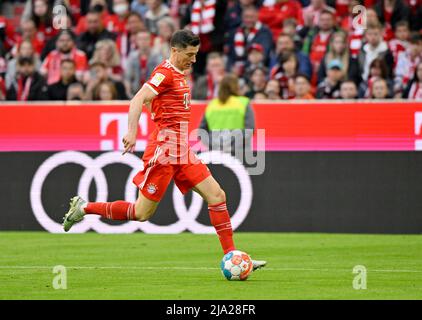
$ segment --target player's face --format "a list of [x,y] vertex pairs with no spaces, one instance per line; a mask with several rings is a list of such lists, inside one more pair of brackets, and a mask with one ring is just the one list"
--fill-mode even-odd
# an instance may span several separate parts
[[177,67],[182,70],[189,70],[196,61],[196,56],[199,50],[199,46],[188,46],[187,48],[183,49],[175,48],[176,59]]

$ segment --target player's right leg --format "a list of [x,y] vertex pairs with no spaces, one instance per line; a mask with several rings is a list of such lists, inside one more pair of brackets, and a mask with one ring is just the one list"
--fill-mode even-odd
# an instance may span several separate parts
[[95,214],[111,220],[123,220],[146,221],[151,218],[156,211],[159,202],[151,200],[144,196],[140,190],[137,201],[134,203],[124,201],[104,202],[88,202],[78,196],[71,199],[69,211],[65,216],[63,224],[64,230],[67,232],[76,223],[82,220],[86,214]]

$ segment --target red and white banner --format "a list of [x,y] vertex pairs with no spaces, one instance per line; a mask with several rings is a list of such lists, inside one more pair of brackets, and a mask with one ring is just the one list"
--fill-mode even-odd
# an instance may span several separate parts
[[[271,104],[253,104],[257,129],[265,129],[265,150],[270,151],[297,151],[336,150],[375,151],[422,150],[422,102],[340,102],[290,102]],[[127,129],[127,121],[128,101],[109,104],[88,103],[74,104],[48,104],[44,103],[0,104],[0,151],[55,151],[72,150],[87,151],[122,150],[121,141]],[[136,150],[143,150],[148,136],[155,126],[147,113],[142,113]],[[196,129],[201,121],[205,107],[204,103],[193,103],[190,130]]]

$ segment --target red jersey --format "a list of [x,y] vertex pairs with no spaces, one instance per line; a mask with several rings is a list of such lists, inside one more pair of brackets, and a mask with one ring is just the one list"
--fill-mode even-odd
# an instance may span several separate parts
[[[151,104],[151,114],[152,120],[156,123],[157,127],[152,134],[150,138],[150,142],[161,142],[165,141],[176,142],[179,148],[187,149],[188,143],[188,125],[190,117],[190,88],[188,84],[186,76],[183,71],[179,70],[167,59],[155,68],[146,84],[156,95]],[[184,152],[177,152],[178,155],[186,153]],[[172,151],[171,155],[175,155]]]

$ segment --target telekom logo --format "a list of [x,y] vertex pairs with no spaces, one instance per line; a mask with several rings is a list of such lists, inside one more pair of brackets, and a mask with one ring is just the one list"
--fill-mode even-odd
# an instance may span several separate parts
[[[128,113],[102,113],[100,116],[100,132],[101,136],[106,137],[107,133],[109,127],[112,123],[117,122],[117,136],[113,139],[102,139],[100,142],[100,149],[104,151],[115,150],[124,150],[122,140],[128,129]],[[146,136],[148,132],[148,119],[146,113],[142,113],[140,119],[139,124],[141,131],[140,131],[142,136]],[[144,151],[146,146],[147,139],[137,140],[135,148],[136,151]]]
[[[421,135],[422,125],[422,112],[416,112],[415,115],[415,135]],[[415,150],[422,150],[422,139],[416,139],[415,142]]]

